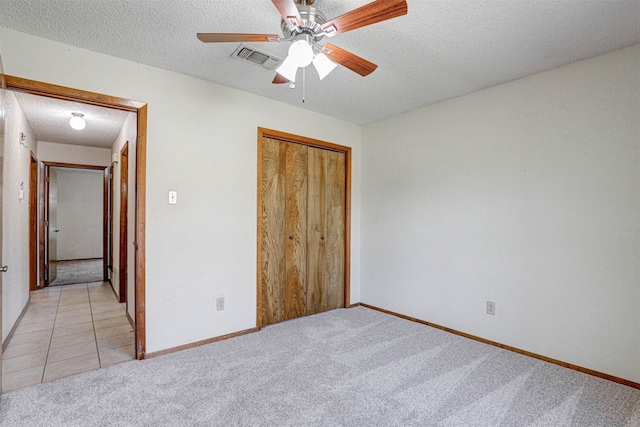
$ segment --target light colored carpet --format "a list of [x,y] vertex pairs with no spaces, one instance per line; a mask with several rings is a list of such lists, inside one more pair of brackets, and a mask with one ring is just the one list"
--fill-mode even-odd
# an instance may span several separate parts
[[55,280],[48,285],[50,286],[58,286],[72,284],[86,283],[101,282],[103,279],[103,259],[91,259],[89,260],[56,261],[57,267],[57,276]]
[[640,426],[640,391],[543,362],[364,308],[342,309],[267,327],[260,332],[144,361],[132,361],[55,382],[37,385],[3,395],[0,400],[0,421],[5,426],[192,426],[552,426]]

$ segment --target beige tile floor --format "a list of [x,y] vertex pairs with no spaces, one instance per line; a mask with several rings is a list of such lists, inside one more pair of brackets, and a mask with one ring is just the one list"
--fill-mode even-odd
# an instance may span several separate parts
[[109,283],[95,283],[50,287],[32,292],[30,304],[3,355],[2,366],[2,391],[6,392],[42,382],[50,381],[121,362],[134,359],[134,333],[122,305],[118,303]]

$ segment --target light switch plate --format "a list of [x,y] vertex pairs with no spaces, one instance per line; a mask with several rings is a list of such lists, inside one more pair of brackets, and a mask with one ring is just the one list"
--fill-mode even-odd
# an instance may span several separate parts
[[491,315],[495,315],[495,302],[491,301],[487,301],[486,306],[486,310],[487,314]]
[[177,204],[177,191],[169,191],[168,194],[168,203],[173,205]]

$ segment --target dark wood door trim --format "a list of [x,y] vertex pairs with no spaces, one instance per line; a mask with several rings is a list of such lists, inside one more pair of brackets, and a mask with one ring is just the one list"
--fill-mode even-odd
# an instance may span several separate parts
[[136,343],[136,354],[139,359],[145,359],[146,333],[145,288],[146,284],[146,260],[145,256],[146,244],[146,179],[147,121],[147,105],[143,104],[137,111],[137,130],[136,155],[136,196],[135,200],[136,208],[134,255],[135,281],[135,321]]
[[31,80],[18,77],[5,75],[6,89],[24,92],[47,97],[67,100],[117,109],[137,113],[136,169],[136,192],[135,271],[135,308],[136,357],[144,360],[146,349],[146,318],[145,303],[146,267],[145,251],[146,213],[146,156],[147,134],[147,104],[142,102],[95,93]]
[[50,200],[50,168],[42,162],[41,165],[41,170],[43,171],[42,184],[43,201],[42,220],[40,224],[41,248],[41,260],[42,282],[42,287],[49,286],[50,281],[49,272],[49,249],[50,251],[49,240]]
[[53,167],[64,168],[76,169],[95,170],[104,170],[109,167],[107,166],[98,165],[78,164],[66,163],[56,162],[44,161],[43,163],[47,166]]
[[46,183],[46,169],[44,163],[40,161],[39,166],[40,181],[38,186],[40,213],[40,220],[38,224],[39,243],[38,247],[39,261],[38,259],[39,269],[39,287],[43,288],[47,285],[46,280],[47,278],[45,274],[45,257],[46,253],[45,240],[45,228],[42,224],[46,217],[47,201],[45,193]]
[[31,152],[30,159],[29,195],[29,287],[31,292],[38,288],[38,261],[37,257],[38,251],[38,162],[33,152]]
[[118,273],[119,295],[119,303],[127,303],[127,284],[128,276],[127,272],[128,250],[128,163],[128,141],[126,141],[120,152],[120,193],[119,238],[119,268]]
[[110,167],[104,168],[103,181],[103,281],[109,281],[108,269],[109,261],[109,237],[109,197],[109,181]]
[[260,220],[261,214],[260,210],[263,203],[262,189],[263,168],[262,141],[265,137],[338,152],[345,154],[345,213],[344,236],[345,253],[344,266],[344,307],[350,307],[350,269],[351,241],[350,237],[351,227],[351,167],[352,163],[351,152],[351,147],[344,146],[310,138],[259,127],[258,136],[257,199],[257,259],[256,267],[257,281],[257,303],[256,322],[258,330],[264,326],[262,322],[263,316],[261,304],[262,298],[262,254],[263,234],[262,225]]
[[114,197],[113,185],[114,179],[114,165],[113,162],[106,173],[107,198],[107,208],[106,219],[107,217],[106,225],[108,238],[107,243],[106,276],[107,278],[111,277],[109,275],[113,273],[113,222],[114,220],[113,215],[114,207],[113,209]]
[[[48,220],[49,204],[48,179],[50,178],[50,167],[84,170],[103,170],[103,251],[103,280],[109,280],[107,267],[108,245],[108,231],[107,227],[108,221],[108,186],[109,166],[77,164],[54,162],[45,161],[41,162],[44,168],[45,173],[43,189],[45,204],[45,210],[47,214],[43,216],[43,220],[41,224],[41,235],[45,240],[43,246],[47,249],[49,246],[48,241],[49,235],[46,231],[46,221]],[[46,252],[41,258],[41,269],[47,269],[47,256]],[[43,286],[49,286],[49,281],[46,274]]]

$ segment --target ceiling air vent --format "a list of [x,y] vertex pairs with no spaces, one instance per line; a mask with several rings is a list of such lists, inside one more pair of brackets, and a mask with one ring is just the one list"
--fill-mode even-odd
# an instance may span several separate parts
[[261,52],[243,44],[241,44],[233,53],[231,56],[236,59],[243,61],[247,61],[261,66],[270,70],[277,68],[283,60],[274,56],[268,54],[264,52]]

